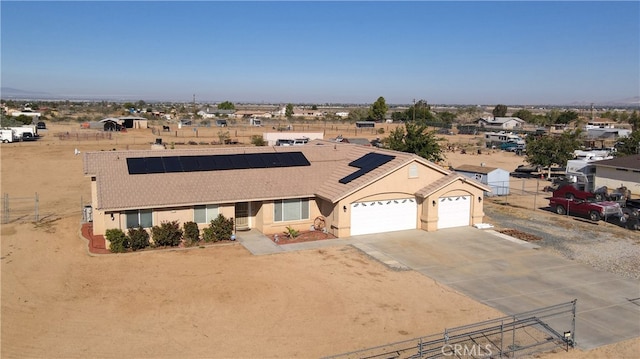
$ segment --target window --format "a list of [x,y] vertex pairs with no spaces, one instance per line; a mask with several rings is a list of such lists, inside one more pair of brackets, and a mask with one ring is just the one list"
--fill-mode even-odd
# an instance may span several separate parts
[[209,223],[218,216],[219,211],[217,205],[203,205],[199,206],[194,206],[194,222],[199,223]]
[[309,219],[309,199],[290,199],[288,200],[274,201],[274,221],[278,222],[285,221],[292,221],[305,219]]
[[126,228],[136,228],[140,227],[145,228],[150,228],[153,226],[152,221],[152,210],[139,210],[127,211],[125,212],[126,220]]
[[418,178],[418,169],[416,164],[411,164],[409,167],[409,178]]

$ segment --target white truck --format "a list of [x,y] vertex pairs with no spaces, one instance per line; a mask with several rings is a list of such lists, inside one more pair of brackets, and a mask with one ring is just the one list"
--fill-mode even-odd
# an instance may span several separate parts
[[32,141],[36,140],[37,136],[37,131],[35,127],[36,126],[28,125],[24,125],[26,126],[14,127],[10,127],[9,129],[13,130],[18,140],[25,141]]
[[6,143],[13,142],[16,140],[18,140],[13,130],[9,129],[1,129],[0,132],[0,140],[2,143]]

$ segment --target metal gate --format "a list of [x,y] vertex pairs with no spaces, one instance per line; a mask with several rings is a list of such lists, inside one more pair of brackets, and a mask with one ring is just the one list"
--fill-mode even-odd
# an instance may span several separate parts
[[488,358],[507,357],[513,357],[517,355],[527,355],[552,350],[559,347],[567,348],[574,347],[576,343],[575,328],[576,300],[500,318],[448,329],[442,333],[388,344],[380,346],[332,356],[326,358],[382,358],[386,359],[397,358],[443,358],[484,357]]

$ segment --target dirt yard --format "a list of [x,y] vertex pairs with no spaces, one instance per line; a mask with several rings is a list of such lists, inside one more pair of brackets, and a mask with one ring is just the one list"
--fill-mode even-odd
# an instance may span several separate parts
[[[11,197],[32,197],[38,193],[41,222],[36,224],[28,220],[1,225],[1,353],[3,358],[79,358],[102,357],[188,358],[319,357],[440,332],[446,328],[502,316],[499,312],[464,296],[416,272],[391,270],[349,246],[257,257],[253,256],[239,244],[227,244],[215,247],[99,256],[89,256],[86,241],[79,236],[82,205],[90,201],[90,180],[82,176],[82,155],[74,155],[74,151],[148,148],[157,137],[147,130],[137,130],[115,135],[109,140],[85,137],[77,125],[51,124],[40,141],[1,145],[1,188]],[[635,340],[583,353],[577,350],[544,355],[549,358],[586,357],[637,357],[639,341]],[[485,163],[511,170],[523,161],[519,156],[497,153],[478,155],[446,154],[452,165]],[[211,134],[199,133],[198,140],[214,141],[218,129],[211,129]],[[181,137],[164,135],[164,143],[176,142]],[[344,129],[327,130],[326,138],[334,137]],[[69,132],[68,139],[62,140],[54,135]]]

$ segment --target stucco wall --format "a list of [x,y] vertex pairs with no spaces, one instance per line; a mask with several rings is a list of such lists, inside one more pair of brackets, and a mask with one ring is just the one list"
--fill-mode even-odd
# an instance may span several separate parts
[[[372,200],[386,200],[398,198],[415,198],[415,193],[419,190],[445,175],[421,163],[413,162],[404,166],[364,188],[346,197],[339,201],[334,209],[332,222],[333,234],[339,237],[346,237],[351,235],[351,215],[350,213],[351,203]],[[410,167],[415,164],[417,171],[417,176],[410,178]],[[421,201],[418,201],[418,213],[422,213],[422,206]],[[419,223],[416,223],[416,228],[419,228]]]
[[[471,196],[471,212],[470,225],[482,223],[484,215],[482,203],[484,199],[482,190],[461,180],[458,180],[453,183],[440,190],[433,193],[425,199],[423,204],[420,218],[421,224],[420,228],[429,231],[437,231],[439,197],[460,196]],[[483,199],[478,202],[478,198]],[[433,204],[435,201],[435,207]]]

